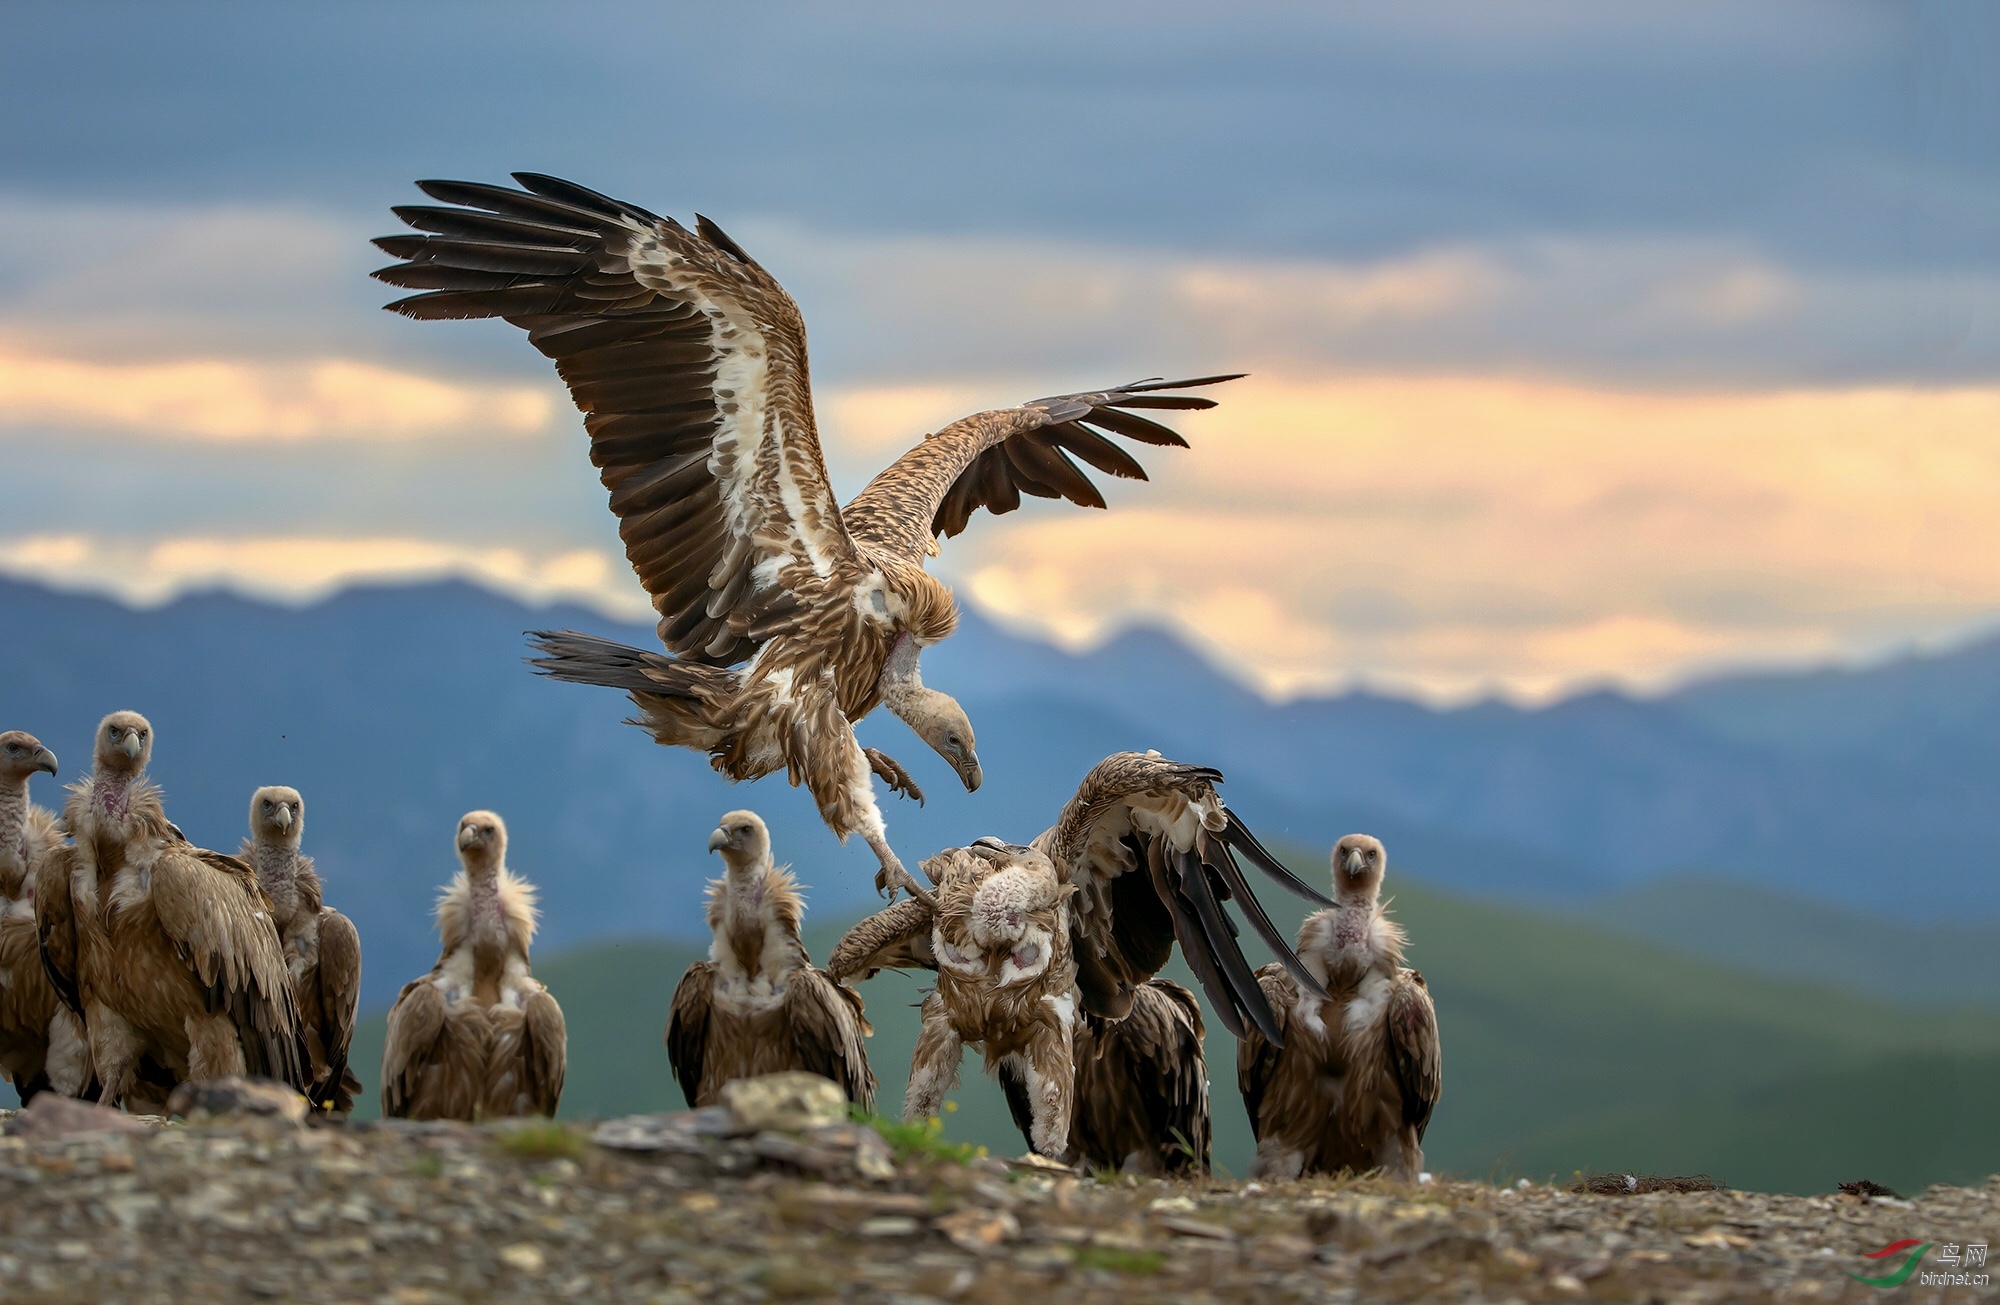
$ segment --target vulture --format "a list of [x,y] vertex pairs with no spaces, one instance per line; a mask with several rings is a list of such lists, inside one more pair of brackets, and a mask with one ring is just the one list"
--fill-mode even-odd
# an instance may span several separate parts
[[625,690],[657,743],[706,751],[717,771],[737,782],[782,771],[812,793],[824,822],[842,841],[858,832],[879,859],[878,889],[930,896],[891,850],[870,775],[914,796],[904,768],[856,741],[852,724],[883,703],[951,766],[968,791],[983,779],[970,722],[954,699],[921,683],[919,652],[953,632],[957,611],[949,588],[925,572],[926,561],[982,507],[998,515],[1018,508],[1023,494],[1103,508],[1106,501],[1073,457],[1106,475],[1145,480],[1142,465],[1109,434],[1152,446],[1187,446],[1182,436],[1140,412],[1213,408],[1214,400],[1171,392],[1234,379],[1150,380],[969,415],[924,438],[843,506],[835,498],[816,431],[802,315],[780,284],[715,224],[698,215],[694,229],[556,177],[517,172],[518,188],[448,180],[416,183],[437,205],[396,206],[394,213],[416,232],[374,242],[399,262],[373,273],[382,282],[418,292],[386,306],[416,320],[504,318],[554,363],[580,410],[628,559],[653,601],[663,654],[568,630],[535,632],[537,669],[553,678]]
[[1410,1182],[1423,1170],[1422,1140],[1441,1090],[1441,1052],[1435,1010],[1421,973],[1402,966],[1405,932],[1388,918],[1378,895],[1387,860],[1382,843],[1368,835],[1347,835],[1332,850],[1335,905],[1308,918],[1299,931],[1295,952],[1325,991],[1309,991],[1280,966],[1267,965],[1257,974],[1284,1038],[1253,1031],[1238,1043],[1238,1082],[1257,1143],[1252,1176],[1285,1179],[1318,1173],[1382,1171]]
[[44,858],[37,871],[35,898],[40,951],[60,997],[84,1019],[102,1104],[147,1103],[181,1082],[244,1074],[278,1079],[303,1092],[310,1086],[294,996],[270,903],[251,868],[240,859],[193,846],[165,816],[160,789],[145,775],[155,738],[148,720],[135,712],[108,715],[96,730],[93,773],[73,786],[62,818],[74,841]]
[[[1193,1151],[1205,1159],[1208,1103],[1199,1018],[1181,1004],[1182,992],[1149,983],[1178,945],[1222,1024],[1239,1037],[1251,1025],[1281,1039],[1276,1022],[1221,903],[1232,897],[1283,964],[1311,991],[1319,988],[1262,909],[1237,859],[1239,854],[1294,893],[1332,904],[1282,867],[1217,795],[1220,772],[1147,754],[1119,753],[1094,766],[1050,828],[1026,846],[988,837],[932,856],[922,867],[936,885],[935,904],[906,900],[857,924],[835,949],[828,971],[839,981],[889,968],[935,969],[938,985],[924,1002],[904,1110],[910,1120],[934,1114],[955,1080],[963,1045],[980,1045],[988,1068],[1000,1075],[1036,1153],[1066,1161],[1095,1146],[1104,1163],[1151,1172],[1182,1172]],[[1115,1072],[1120,1060],[1149,1065],[1142,1082]],[[1078,1063],[1085,1054],[1107,1063],[1091,1068]]]
[[311,1090],[307,1094],[314,1108],[347,1116],[362,1085],[349,1068],[348,1057],[358,1006],[361,957],[358,933],[346,916],[323,904],[322,885],[311,858],[301,853],[304,817],[302,796],[291,787],[267,786],[252,794],[249,813],[250,837],[244,841],[238,857],[250,865],[269,900],[299,1009],[310,1065]]
[[441,894],[435,912],[443,950],[432,972],[405,985],[389,1015],[382,1067],[381,1106],[386,1117],[461,1120],[555,1113],[566,1073],[566,1033],[563,1015],[555,1000],[529,970],[529,951],[538,916],[535,889],[506,866],[507,830],[498,814],[482,810],[469,813],[459,821],[456,844],[463,867]]
[[23,1104],[39,1092],[52,1089],[65,1096],[81,1096],[91,1076],[88,1041],[80,1019],[59,998],[42,963],[35,917],[35,868],[63,842],[53,813],[30,802],[29,782],[36,773],[57,774],[57,757],[34,736],[20,731],[0,732],[0,1077],[13,1085]]
[[773,865],[768,828],[754,812],[739,809],[723,816],[707,845],[724,858],[724,876],[708,885],[706,918],[713,935],[709,960],[691,965],[675,988],[665,1040],[670,1060],[691,1108],[719,1103],[722,1087],[732,1080],[785,1071],[807,1071],[838,1082],[854,1104],[872,1113],[876,1083],[862,1040],[871,1034],[859,996],[812,965],[801,938],[803,902],[790,869]]

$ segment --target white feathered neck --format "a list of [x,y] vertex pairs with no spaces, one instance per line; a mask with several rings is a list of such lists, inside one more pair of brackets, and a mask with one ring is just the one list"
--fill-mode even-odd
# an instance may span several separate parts
[[[526,959],[539,917],[536,888],[503,865],[495,871],[494,881],[509,949]],[[436,906],[436,918],[445,953],[449,954],[470,942],[473,924],[473,883],[462,867],[441,893]]]

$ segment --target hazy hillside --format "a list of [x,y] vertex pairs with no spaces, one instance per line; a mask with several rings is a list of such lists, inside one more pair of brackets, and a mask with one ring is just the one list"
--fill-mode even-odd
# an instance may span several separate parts
[[[1706,1170],[1743,1187],[1813,1193],[1861,1175],[1910,1191],[1936,1181],[1972,1182],[2000,1168],[2000,1126],[1987,1107],[2000,1070],[2000,1015],[1915,1015],[1821,987],[1766,981],[1619,939],[1585,925],[1528,916],[1402,884],[1394,908],[1416,939],[1412,958],[1424,971],[1438,1004],[1446,1054],[1446,1092],[1427,1141],[1433,1168],[1466,1176],[1567,1175],[1577,1169]],[[661,1041],[672,985],[700,948],[627,940],[551,957],[537,968],[565,1006],[572,1038],[565,1113],[582,1117],[681,1107]],[[915,1035],[918,977],[885,975],[862,986],[877,1033],[869,1045],[886,1113],[897,1109]],[[1253,1147],[1234,1082],[1233,1042],[1209,1021],[1217,1164],[1242,1175]],[[948,1132],[1010,1154],[1023,1150],[997,1091],[968,1055]],[[373,1094],[382,1033],[380,1016],[369,1021],[355,1058]],[[812,951],[823,958],[840,929],[825,924],[813,930]]]
[[[1382,834],[1396,864],[1437,885],[1503,901],[1576,903],[1689,869],[1898,920],[2000,916],[2000,802],[2000,644],[1854,674],[1743,677],[1644,702],[1600,693],[1532,712],[1490,703],[1449,712],[1361,694],[1275,705],[1254,697],[1165,634],[1137,631],[1083,657],[1008,635],[968,612],[959,635],[926,655],[927,679],[959,694],[974,717],[989,783],[973,796],[899,723],[879,712],[862,732],[906,762],[930,793],[928,805],[893,804],[890,830],[907,859],[988,832],[1024,839],[1044,826],[1090,762],[1117,748],[1150,747],[1223,767],[1230,801],[1268,838],[1316,848],[1354,827]],[[696,931],[706,832],[723,809],[752,804],[772,822],[779,849],[814,887],[817,910],[850,915],[870,901],[871,857],[827,838],[804,794],[776,780],[730,787],[697,756],[663,750],[625,724],[618,694],[537,679],[521,665],[525,627],[570,623],[646,640],[577,609],[534,610],[460,583],[355,590],[299,611],[212,593],[147,611],[0,580],[0,626],[32,635],[0,640],[0,721],[37,732],[64,758],[66,781],[85,768],[91,727],[106,710],[131,705],[152,715],[161,738],[155,768],[176,819],[198,842],[233,850],[255,785],[291,782],[308,797],[307,843],[328,879],[330,899],[356,917],[367,945],[368,1000],[379,1004],[434,957],[428,904],[455,866],[449,834],[465,809],[490,805],[510,820],[514,866],[543,885],[546,949],[620,935],[690,936]],[[1762,965],[1749,945],[1719,954]],[[58,786],[39,780],[37,798],[57,802]],[[1826,945],[1797,927],[1803,953]]]

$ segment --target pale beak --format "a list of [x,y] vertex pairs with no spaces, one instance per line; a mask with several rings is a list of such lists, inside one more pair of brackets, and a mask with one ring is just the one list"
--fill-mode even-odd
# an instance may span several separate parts
[[1358,849],[1350,849],[1346,859],[1346,868],[1349,874],[1358,874],[1362,872],[1365,866],[1364,854]]
[[137,733],[127,732],[121,744],[121,749],[129,758],[137,760],[143,747]]
[[983,781],[983,772],[978,760],[975,756],[968,759],[958,772],[967,792],[976,792]]
[[707,845],[709,852],[716,852],[729,845],[730,839],[724,829],[717,827],[711,834]]
[[33,763],[33,769],[39,771],[45,771],[54,777],[58,772],[57,758],[48,748],[42,747],[36,752]]
[[288,805],[279,808],[274,818],[275,822],[281,830],[289,830],[293,823],[293,815]]
[[468,848],[479,838],[478,828],[468,825],[461,828],[458,835],[457,844],[461,850]]

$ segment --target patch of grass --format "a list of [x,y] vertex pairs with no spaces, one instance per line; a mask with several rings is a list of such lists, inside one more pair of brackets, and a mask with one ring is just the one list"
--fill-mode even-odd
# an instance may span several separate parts
[[523,1160],[534,1160],[564,1158],[580,1159],[588,1150],[588,1142],[583,1130],[550,1120],[537,1120],[509,1127],[497,1135],[496,1144],[501,1153]]
[[987,1155],[987,1147],[944,1140],[942,1119],[934,1115],[920,1122],[907,1123],[867,1114],[857,1110],[852,1113],[856,1121],[868,1123],[883,1137],[898,1160],[941,1160],[963,1165]]
[[1098,1246],[1086,1246],[1078,1249],[1075,1258],[1076,1268],[1102,1269],[1130,1276],[1146,1276],[1158,1273],[1164,1264],[1163,1252],[1147,1250],[1138,1251]]
[[411,1177],[423,1179],[436,1179],[443,1176],[443,1168],[441,1160],[434,1154],[424,1154],[410,1164],[407,1171]]

